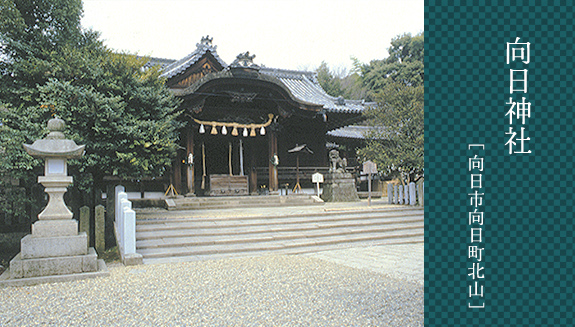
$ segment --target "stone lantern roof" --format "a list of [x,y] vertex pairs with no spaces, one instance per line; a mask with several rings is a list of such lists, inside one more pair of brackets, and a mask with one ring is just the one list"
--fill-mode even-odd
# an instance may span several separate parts
[[65,129],[65,123],[62,119],[55,117],[48,121],[47,127],[50,132],[44,139],[37,140],[31,145],[23,144],[27,153],[34,157],[45,158],[57,158],[68,159],[79,158],[84,154],[85,145],[78,146],[73,140],[66,139],[62,131]]

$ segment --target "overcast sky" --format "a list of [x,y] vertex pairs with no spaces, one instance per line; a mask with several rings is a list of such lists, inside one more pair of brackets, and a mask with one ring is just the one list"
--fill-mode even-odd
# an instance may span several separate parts
[[207,35],[211,36],[221,58],[229,65],[239,53],[248,51],[256,56],[255,63],[276,68],[313,70],[324,60],[333,68],[352,68],[352,56],[365,63],[375,59],[387,58],[387,50],[393,37],[408,32],[414,35],[424,30],[424,0],[269,0],[265,1],[247,0],[84,0],[84,11],[83,26],[101,32],[101,37],[109,48],[144,55],[173,59],[180,59],[194,50],[201,37]]

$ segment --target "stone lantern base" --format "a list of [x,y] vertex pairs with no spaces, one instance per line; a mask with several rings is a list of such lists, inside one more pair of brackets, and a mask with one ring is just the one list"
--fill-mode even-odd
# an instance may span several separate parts
[[[20,253],[10,261],[10,267],[0,278],[0,286],[21,286],[52,282],[57,282],[104,276],[108,276],[109,272],[103,260],[99,260],[95,249],[88,246],[88,237],[85,232],[78,233],[78,222],[73,219],[44,219],[36,221],[32,226],[32,234],[24,236],[20,242]],[[59,216],[68,216],[64,213]],[[60,215],[54,214],[55,218]]]
[[[56,232],[54,236],[46,236],[46,230],[34,228],[36,224],[44,222],[38,220],[33,227],[33,234],[25,236],[21,241],[21,252],[11,260],[10,267],[0,278],[0,286],[20,286],[51,282],[57,282],[105,276],[109,276],[109,272],[103,260],[98,260],[95,249],[87,247],[87,233],[75,233],[75,235],[60,235],[62,231]],[[34,231],[42,231],[41,236],[34,235]],[[70,222],[77,223],[72,219]]]

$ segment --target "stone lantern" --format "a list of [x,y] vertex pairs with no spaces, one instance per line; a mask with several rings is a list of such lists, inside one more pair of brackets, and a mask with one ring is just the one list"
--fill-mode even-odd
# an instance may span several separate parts
[[16,285],[23,285],[54,281],[60,281],[91,277],[96,277],[108,274],[105,264],[102,259],[98,261],[96,251],[88,246],[88,239],[85,232],[78,233],[78,222],[73,219],[73,214],[66,205],[63,198],[68,186],[72,183],[73,178],[67,175],[67,159],[79,158],[83,155],[85,146],[79,146],[72,140],[66,139],[63,133],[65,122],[59,118],[49,119],[47,127],[50,132],[44,139],[35,141],[32,145],[24,144],[24,148],[31,156],[45,159],[45,175],[38,177],[38,182],[45,186],[45,190],[49,197],[49,201],[46,207],[38,216],[39,220],[32,225],[32,234],[24,237],[21,241],[21,252],[10,262],[9,279],[0,282],[11,282]]

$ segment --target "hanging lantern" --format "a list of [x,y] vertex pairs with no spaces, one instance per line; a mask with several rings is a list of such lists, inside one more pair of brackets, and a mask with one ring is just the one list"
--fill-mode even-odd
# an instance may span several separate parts
[[201,124],[199,129],[199,133],[202,134],[206,133],[205,132],[205,129],[203,124]]
[[226,126],[223,126],[221,131],[222,135],[226,135],[227,133],[227,131]]
[[213,125],[211,130],[211,134],[213,135],[217,135],[218,134],[217,129],[215,125]]
[[255,137],[256,136],[255,127],[253,127],[252,129],[251,127],[250,135],[251,137]]
[[232,132],[230,133],[234,136],[238,136],[238,131],[236,126],[234,126]]
[[243,133],[243,137],[248,137],[248,132],[247,128],[244,128]]
[[262,136],[265,135],[266,132],[264,127],[262,126],[260,130],[260,133]]

